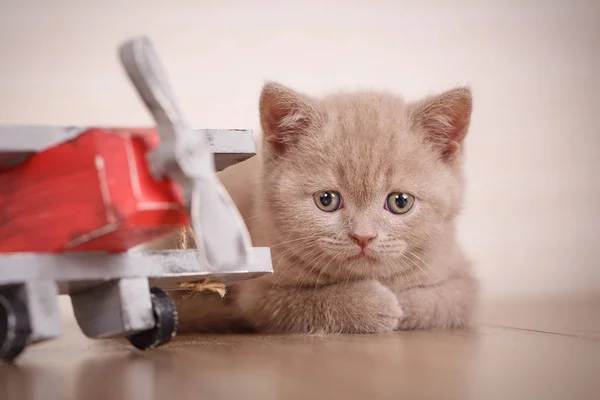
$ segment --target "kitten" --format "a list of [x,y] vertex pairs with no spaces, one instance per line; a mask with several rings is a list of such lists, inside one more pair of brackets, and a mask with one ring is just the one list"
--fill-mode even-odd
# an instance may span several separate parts
[[222,302],[213,296],[200,296],[194,300],[177,299],[182,330],[220,330],[239,324],[264,332],[354,333],[386,332],[398,329],[426,329],[464,327],[469,323],[479,288],[469,262],[457,243],[455,227],[463,196],[462,156],[464,139],[469,127],[472,101],[469,89],[459,88],[409,104],[391,94],[364,92],[338,94],[319,99],[307,96],[275,83],[266,83],[260,98],[260,117],[263,133],[263,150],[260,156],[226,170],[220,176],[246,220],[254,245],[271,247],[274,274],[232,285],[229,300]]

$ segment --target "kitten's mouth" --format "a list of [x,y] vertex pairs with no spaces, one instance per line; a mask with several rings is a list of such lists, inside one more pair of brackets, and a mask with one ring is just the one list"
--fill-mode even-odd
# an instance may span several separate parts
[[357,253],[349,257],[349,259],[354,260],[367,260],[376,261],[377,259],[367,248],[363,248]]

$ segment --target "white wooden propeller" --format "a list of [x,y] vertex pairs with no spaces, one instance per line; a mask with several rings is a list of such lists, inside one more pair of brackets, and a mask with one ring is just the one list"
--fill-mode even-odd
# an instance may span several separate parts
[[120,59],[130,79],[155,120],[161,139],[160,145],[148,155],[149,165],[154,176],[158,178],[168,177],[179,183],[183,190],[185,200],[189,213],[197,247],[211,268],[217,270],[229,270],[237,268],[247,263],[250,244],[248,231],[236,207],[216,176],[213,154],[209,150],[207,139],[204,135],[190,128],[179,109],[170,85],[151,42],[147,37],[139,37],[126,41],[120,48]]

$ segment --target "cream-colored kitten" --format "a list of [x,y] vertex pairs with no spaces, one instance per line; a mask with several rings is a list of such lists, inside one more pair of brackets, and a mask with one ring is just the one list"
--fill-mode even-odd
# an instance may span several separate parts
[[189,300],[177,299],[182,331],[211,331],[245,326],[264,332],[334,332],[355,333],[384,332],[398,329],[463,328],[469,321],[479,289],[470,266],[456,240],[455,226],[463,198],[462,145],[468,129],[472,105],[470,90],[461,87],[410,105],[390,94],[363,92],[333,95],[320,99],[312,98],[275,83],[267,83],[260,98],[260,115],[263,132],[263,150],[260,156],[226,170],[220,176],[246,220],[254,246],[269,246],[273,255],[274,274],[234,285],[226,301],[205,294]]

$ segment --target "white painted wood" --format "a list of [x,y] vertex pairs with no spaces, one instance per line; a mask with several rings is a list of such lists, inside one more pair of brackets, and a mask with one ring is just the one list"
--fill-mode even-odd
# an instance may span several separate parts
[[153,285],[166,289],[177,289],[177,282],[202,280],[207,278],[226,283],[231,283],[239,280],[251,278],[273,272],[269,248],[250,248],[250,263],[231,270],[212,270],[202,263],[196,250],[136,251],[118,254],[94,253],[72,253],[54,254],[24,253],[4,254],[0,257],[1,263],[0,285],[17,284],[30,281],[58,281],[60,294],[67,294],[74,288],[82,289],[82,285],[93,286],[100,282],[122,278],[150,278]]
[[76,319],[83,333],[89,338],[101,338],[121,336],[126,336],[151,329],[155,326],[155,319],[153,313],[148,280],[144,278],[128,278],[109,281],[71,294],[71,300]]

